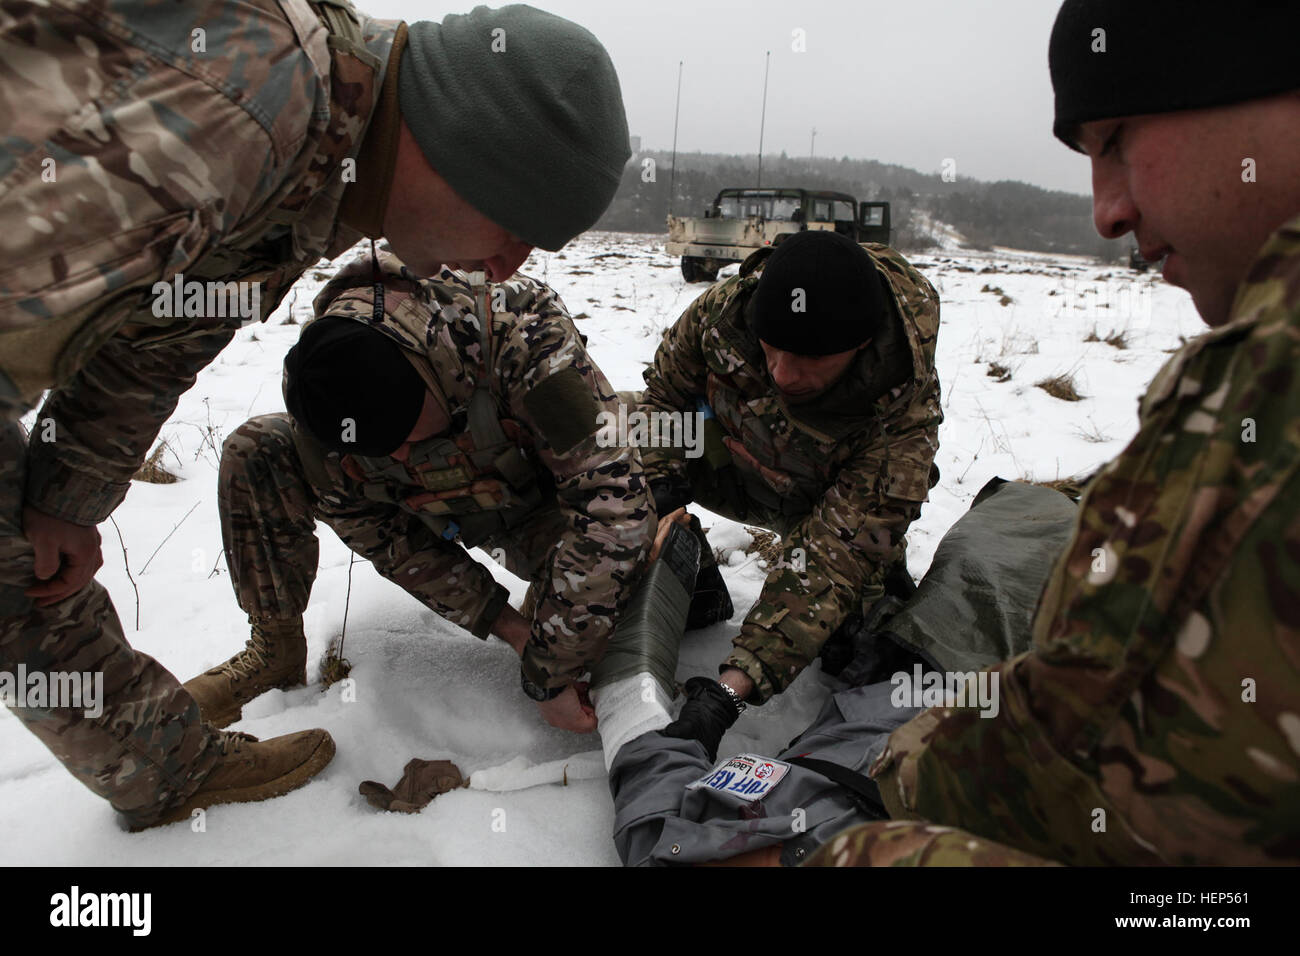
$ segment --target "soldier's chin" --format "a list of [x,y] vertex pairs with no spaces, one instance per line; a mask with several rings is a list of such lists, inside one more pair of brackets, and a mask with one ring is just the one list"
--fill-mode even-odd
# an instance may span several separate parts
[[812,390],[800,392],[789,392],[782,390],[782,395],[786,402],[792,404],[799,404],[808,402],[814,399],[821,394],[820,390]]

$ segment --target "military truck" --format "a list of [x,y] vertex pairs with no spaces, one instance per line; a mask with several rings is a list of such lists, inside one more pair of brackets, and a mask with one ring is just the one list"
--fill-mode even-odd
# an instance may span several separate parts
[[714,281],[721,265],[741,261],[756,249],[771,244],[782,234],[808,230],[832,230],[849,236],[856,241],[889,243],[891,230],[889,202],[859,202],[852,196],[844,193],[788,188],[724,188],[700,218],[668,216],[667,254],[681,257],[681,271],[687,282]]

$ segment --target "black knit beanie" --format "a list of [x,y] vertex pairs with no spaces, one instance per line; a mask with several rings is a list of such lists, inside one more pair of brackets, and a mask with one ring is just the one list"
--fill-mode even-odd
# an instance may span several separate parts
[[306,325],[297,344],[285,356],[283,389],[286,405],[292,417],[326,448],[344,455],[385,456],[396,450],[412,431],[421,413],[426,392],[425,384],[398,344],[383,333],[352,319],[328,316]]
[[590,32],[572,22],[523,4],[493,9],[481,5],[468,14],[447,16],[441,23],[422,21],[410,25],[399,73],[399,99],[402,116],[431,166],[475,210],[529,244],[554,252],[595,223],[613,199],[631,150],[619,80],[607,52]]
[[832,231],[808,231],[786,235],[767,258],[748,307],[748,325],[760,340],[775,348],[807,356],[820,356],[848,351],[865,343],[890,316],[890,306],[882,281],[869,254],[850,238]]
[[1187,0],[1066,0],[1059,10],[1050,40],[1049,65],[1056,98],[1055,135],[1075,150],[1078,125],[1094,120],[1221,106],[1300,89],[1300,3],[1295,0],[1238,0],[1230,4],[1191,2]]

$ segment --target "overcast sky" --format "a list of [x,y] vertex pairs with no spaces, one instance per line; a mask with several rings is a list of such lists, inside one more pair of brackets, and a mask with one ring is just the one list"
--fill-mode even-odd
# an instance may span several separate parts
[[[763,152],[809,155],[811,129],[816,128],[815,155],[875,159],[936,173],[950,156],[958,174],[986,180],[1014,179],[1085,194],[1091,190],[1087,160],[1063,147],[1051,134],[1053,103],[1047,64],[1048,41],[1058,4],[1055,0],[623,0],[539,0],[533,5],[581,23],[605,44],[619,73],[632,135],[640,137],[644,148],[668,150],[672,144],[678,61],[684,61],[678,152],[754,153],[758,149],[765,51],[772,51]],[[411,0],[356,0],[358,7],[375,17],[440,20],[448,13],[467,12],[473,3],[415,2]],[[795,30],[802,30],[806,52],[794,52]]]

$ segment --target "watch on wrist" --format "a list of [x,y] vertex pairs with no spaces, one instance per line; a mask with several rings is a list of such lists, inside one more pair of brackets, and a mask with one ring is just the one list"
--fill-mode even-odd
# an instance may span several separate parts
[[718,683],[734,704],[736,708],[737,717],[745,711],[747,705],[737,692],[719,679]]
[[521,686],[525,694],[533,700],[540,703],[554,699],[564,692],[565,686],[547,689],[531,682],[521,668]]

